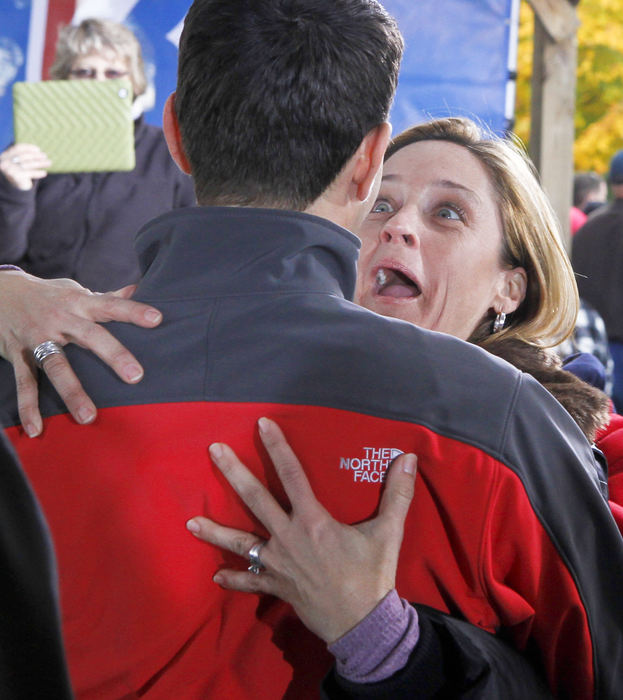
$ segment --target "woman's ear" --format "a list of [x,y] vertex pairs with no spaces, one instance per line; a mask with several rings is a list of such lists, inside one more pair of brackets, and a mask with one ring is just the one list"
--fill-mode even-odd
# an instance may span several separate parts
[[509,270],[505,270],[501,272],[501,285],[492,306],[497,312],[503,312],[507,314],[514,312],[519,306],[525,298],[527,287],[527,275],[523,267],[516,267]]
[[191,168],[183,147],[177,116],[175,109],[175,91],[166,100],[163,112],[163,130],[170,153],[172,157],[180,169],[187,174],[191,174]]

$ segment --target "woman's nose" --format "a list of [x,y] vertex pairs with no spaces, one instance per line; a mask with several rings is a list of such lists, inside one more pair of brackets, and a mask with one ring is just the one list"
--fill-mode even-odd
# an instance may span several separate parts
[[389,243],[412,247],[416,245],[417,241],[416,237],[411,227],[407,227],[400,222],[388,222],[381,231],[380,237],[381,243]]

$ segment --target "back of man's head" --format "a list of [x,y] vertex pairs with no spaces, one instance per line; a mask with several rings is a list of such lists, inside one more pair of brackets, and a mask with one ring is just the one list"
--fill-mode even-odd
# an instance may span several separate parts
[[303,210],[331,184],[369,130],[386,120],[396,86],[403,44],[397,25],[376,0],[195,0],[187,15],[180,43],[177,93],[175,103],[183,144],[194,178],[200,204],[263,206]]

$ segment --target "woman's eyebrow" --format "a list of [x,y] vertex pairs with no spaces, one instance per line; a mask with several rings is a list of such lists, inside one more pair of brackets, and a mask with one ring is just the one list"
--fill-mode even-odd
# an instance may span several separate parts
[[[428,184],[430,185],[443,187],[449,189],[457,189],[462,191],[470,198],[479,203],[482,201],[479,195],[472,189],[452,180],[440,179]],[[403,181],[403,177],[397,173],[390,173],[382,175],[382,182],[398,182]]]
[[473,190],[459,183],[449,180],[444,179],[433,182],[432,184],[446,188],[451,189],[458,189],[465,193],[469,197],[480,203],[481,199],[477,193]]

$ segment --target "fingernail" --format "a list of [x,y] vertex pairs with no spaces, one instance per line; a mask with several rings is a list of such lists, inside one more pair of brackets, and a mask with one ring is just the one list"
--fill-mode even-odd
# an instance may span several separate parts
[[415,455],[411,454],[407,454],[404,458],[403,463],[403,472],[409,474],[414,474],[416,469],[417,461]]
[[214,443],[209,446],[209,453],[213,459],[218,460],[223,456],[223,449],[221,443]]
[[201,529],[199,524],[193,519],[190,520],[186,522],[186,529],[195,534],[199,533]]
[[37,427],[37,425],[33,423],[28,424],[24,425],[24,429],[29,438],[33,438],[39,435],[41,431],[41,427]]
[[263,434],[268,430],[269,426],[269,421],[266,417],[261,417],[258,421],[258,428],[260,433]]
[[83,424],[87,424],[91,422],[95,419],[95,412],[91,409],[87,408],[83,408],[78,411],[78,418],[79,422]]
[[224,582],[224,578],[220,572],[217,572],[213,577],[213,581],[218,584],[220,585],[221,584]]
[[161,313],[155,309],[149,309],[144,312],[144,317],[148,322],[152,323],[156,323],[160,321],[162,317]]
[[143,372],[142,368],[135,364],[131,364],[126,366],[124,371],[126,378],[129,382],[136,382],[140,380],[143,376]]

